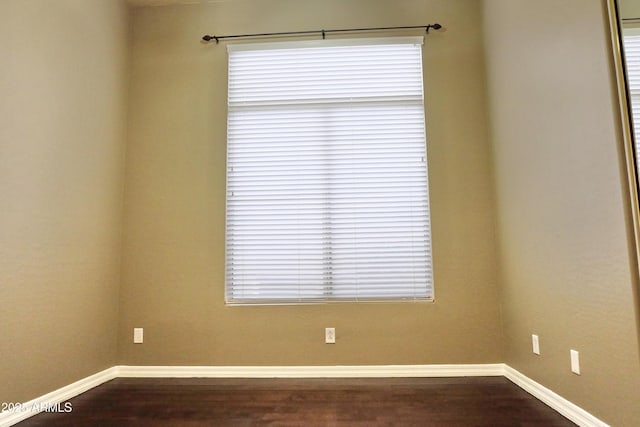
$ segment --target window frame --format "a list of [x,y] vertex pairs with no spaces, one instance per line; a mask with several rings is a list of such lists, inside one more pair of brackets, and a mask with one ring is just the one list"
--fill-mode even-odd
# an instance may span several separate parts
[[[427,274],[424,285],[424,295],[414,294],[410,297],[400,295],[382,298],[378,297],[358,297],[358,295],[351,295],[347,298],[328,297],[325,289],[321,298],[296,298],[292,296],[285,298],[232,298],[230,288],[229,247],[230,185],[230,143],[230,123],[232,115],[231,90],[232,72],[230,59],[229,80],[227,140],[227,179],[226,183],[227,195],[225,210],[225,301],[227,305],[291,305],[357,302],[405,302],[409,301],[418,302],[432,302],[435,298],[435,293],[433,275],[433,259],[431,247],[431,230],[429,200],[429,188],[427,154],[426,125],[424,102],[424,92],[422,78],[424,66],[422,59],[422,53],[420,47],[420,110],[422,129],[422,143],[424,171],[425,214],[426,230],[427,236],[425,246],[427,261],[425,268]],[[419,38],[419,45],[422,46],[423,37],[393,37],[381,39],[348,39],[327,41],[287,42],[248,44],[233,44],[228,46],[228,52],[249,50],[292,49],[300,47],[308,48],[309,47],[362,46],[382,44],[400,44],[415,43]]]

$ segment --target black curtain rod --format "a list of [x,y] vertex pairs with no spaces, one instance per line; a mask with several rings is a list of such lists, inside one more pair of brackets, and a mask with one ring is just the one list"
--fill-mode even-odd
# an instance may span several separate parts
[[202,40],[208,42],[215,39],[217,45],[221,39],[239,38],[262,37],[299,35],[321,34],[323,39],[325,39],[326,34],[333,33],[355,32],[366,31],[406,30],[407,29],[425,29],[426,34],[431,29],[438,30],[443,27],[438,23],[419,26],[408,26],[386,27],[362,28],[345,29],[325,30],[296,31],[292,32],[259,33],[255,34],[229,35],[224,36],[208,35],[203,36]]

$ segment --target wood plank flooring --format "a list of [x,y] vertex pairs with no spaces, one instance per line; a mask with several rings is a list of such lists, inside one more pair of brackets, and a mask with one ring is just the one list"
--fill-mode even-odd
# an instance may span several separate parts
[[120,378],[110,381],[70,400],[73,410],[69,413],[42,413],[20,423],[18,427],[51,426],[146,426],[163,427],[240,426],[403,426],[515,426],[530,427],[575,426],[571,422],[503,377],[474,377],[468,378],[329,379],[142,379]]

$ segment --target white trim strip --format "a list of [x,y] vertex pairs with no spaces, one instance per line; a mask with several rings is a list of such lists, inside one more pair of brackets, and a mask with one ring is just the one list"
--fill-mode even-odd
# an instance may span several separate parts
[[51,407],[58,403],[62,403],[78,395],[117,377],[117,367],[112,367],[92,375],[68,385],[22,404],[21,410],[12,412],[6,411],[0,413],[0,427],[7,427],[12,426],[40,412],[39,408]]
[[[118,377],[161,378],[374,378],[397,377],[461,377],[484,376],[504,376],[515,384],[581,427],[609,427],[609,425],[552,391],[505,364],[444,364],[442,365],[387,365],[333,366],[115,366],[90,376],[23,404],[23,408],[27,409],[64,402],[92,388]],[[38,413],[38,411],[27,410],[19,412],[0,412],[0,427],[10,427]]]
[[547,388],[529,378],[518,371],[505,364],[504,376],[511,381],[567,418],[582,427],[609,427],[609,425],[600,420],[586,411]]

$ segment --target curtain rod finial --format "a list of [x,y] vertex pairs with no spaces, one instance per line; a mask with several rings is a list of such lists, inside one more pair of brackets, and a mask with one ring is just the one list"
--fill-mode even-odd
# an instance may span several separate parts
[[433,29],[438,30],[442,28],[441,24],[437,23],[433,23],[435,24],[430,24],[425,27],[425,30],[428,35],[429,31],[429,30],[433,28]]
[[217,36],[204,35],[201,39],[207,42],[212,41],[210,40],[215,40],[217,45],[219,42],[219,40]]

